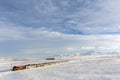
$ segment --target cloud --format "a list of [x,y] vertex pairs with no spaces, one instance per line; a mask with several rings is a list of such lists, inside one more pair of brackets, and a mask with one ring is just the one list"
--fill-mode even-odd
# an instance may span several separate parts
[[[4,28],[5,33],[4,31],[3,34],[1,31],[1,36],[4,36],[0,38],[4,39],[2,41],[1,39],[1,44],[0,48],[5,50],[5,46],[4,48],[2,45],[6,45],[7,46],[6,48],[9,48],[11,52],[14,51],[18,52],[16,53],[33,54],[51,54],[62,53],[77,52],[93,50],[106,50],[108,51],[115,50],[119,49],[120,41],[120,36],[118,35],[81,35],[65,34],[57,32],[52,32],[39,29],[26,28],[22,27],[18,28],[11,27],[10,29]],[[8,31],[11,34],[7,35]],[[8,45],[12,45],[13,46],[8,46]],[[1,51],[5,52],[3,50]],[[1,29],[3,30],[2,27]],[[4,35],[6,34],[7,36]],[[9,53],[9,50],[8,51]]]
[[42,28],[52,31],[70,34],[110,34],[114,33],[115,34],[119,34],[119,29],[120,31],[119,24],[120,19],[119,12],[120,14],[119,7],[120,9],[119,5],[120,1],[118,0],[115,1],[111,0],[102,1],[100,0],[77,0],[66,0],[68,1],[62,0],[58,1],[54,0],[30,0],[29,2],[24,0],[18,1],[14,0],[8,1],[10,0],[3,0],[5,1],[0,1],[0,18],[1,22],[2,20],[15,24],[19,26],[22,26],[36,28]]
[[[14,24],[2,24],[3,22],[1,23],[0,36],[0,53],[13,54],[17,53],[18,56],[18,54],[25,55],[32,55],[36,54],[41,55],[47,54],[51,55],[59,53],[59,54],[72,53],[80,52],[81,53],[85,51],[95,50],[98,51],[118,51],[120,46],[120,35],[103,34],[85,35],[75,34],[77,35],[71,34],[66,34],[58,32],[46,30],[47,29],[37,28],[25,27],[21,26],[17,26]],[[6,50],[7,48],[7,52]]]
[[107,0],[103,1],[99,0],[59,0],[61,1],[55,0],[20,0],[21,1],[13,0],[0,0],[0,52],[3,56],[2,52],[3,53],[7,55],[10,54],[14,55],[35,54],[41,55],[39,54],[45,54],[70,53],[86,51],[93,50],[101,50],[99,51],[105,50],[110,51],[119,50],[120,40],[119,29],[120,31],[120,23],[119,25],[120,19],[120,13],[119,9],[120,9],[119,5],[120,1],[118,0],[115,1],[111,0]]

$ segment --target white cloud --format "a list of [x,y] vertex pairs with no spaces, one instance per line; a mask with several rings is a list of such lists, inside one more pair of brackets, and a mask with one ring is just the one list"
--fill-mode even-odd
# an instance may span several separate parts
[[[0,4],[4,3],[4,5],[0,5],[0,42],[1,40],[0,46],[1,52],[5,53],[6,49],[7,46],[8,50],[8,54],[9,52],[20,53],[28,53],[32,54],[37,53],[49,53],[68,52],[72,51],[70,52],[85,50],[115,50],[119,50],[120,41],[120,37],[119,33],[120,29],[120,9],[120,5],[119,7],[120,1],[118,0],[115,1],[111,0],[103,0],[105,1],[98,0],[93,2],[92,0],[69,0],[67,1],[63,0],[59,1],[51,0],[43,0],[45,1],[39,0],[34,0],[26,1],[22,0],[21,1],[17,1],[13,2],[9,0],[8,5],[6,1],[0,1]],[[89,34],[91,35],[74,34],[74,32],[78,32],[77,31],[85,34]],[[115,36],[114,33],[118,33]],[[72,34],[67,34],[70,33]]]
[[[16,23],[19,27],[20,25],[30,27],[43,27],[50,30],[54,32],[58,32],[56,31],[67,33],[67,30],[69,33],[73,33],[72,30],[79,31],[86,34],[99,34],[104,33],[102,34],[111,33],[115,33],[115,32],[119,33],[120,27],[119,29],[120,15],[119,16],[120,12],[119,10],[120,8],[120,5],[119,7],[120,1],[118,0],[115,1],[111,0],[103,0],[105,1],[97,0],[98,1],[90,0],[67,0],[68,1],[63,0],[59,1],[53,0],[30,0],[29,2],[27,1],[22,0],[20,1],[0,1],[0,16],[0,21],[9,21],[4,24],[12,23]],[[67,27],[67,29],[64,28]],[[5,5],[2,5],[3,4]],[[10,7],[11,6],[13,7]],[[63,27],[64,26],[66,27]]]
[[[120,46],[120,35],[109,35],[111,34],[105,35],[79,35],[69,34],[65,34],[58,32],[49,31],[39,28],[35,29],[33,28],[17,27],[13,27],[15,26],[8,28],[10,27],[4,26],[4,27],[0,27],[1,28],[0,33],[0,38],[2,42],[0,43],[1,45],[0,47],[4,53],[6,52],[4,51],[3,50],[5,50],[7,49],[3,48],[5,49],[2,48],[2,45],[4,45],[8,46],[7,48],[11,48],[19,54],[23,53],[26,54],[46,54],[69,53],[80,52],[84,50],[84,51],[93,50],[101,50],[112,51],[119,50]],[[12,46],[9,46],[7,45],[11,45],[12,43]],[[11,53],[13,53],[12,50],[11,51]],[[7,44],[6,42],[7,40]],[[9,50],[8,51],[9,53]]]
[[88,50],[92,50],[96,49],[94,46],[90,47],[88,46],[84,47],[84,46],[79,49]]
[[65,50],[70,51],[77,51],[78,49],[71,47],[66,47]]
[[[120,13],[119,8],[120,10],[120,5],[119,7],[120,1],[118,0],[115,1],[111,0],[107,0],[103,1],[97,0],[99,1],[93,2],[96,6],[95,6],[91,8],[89,8],[83,7],[81,11],[81,6],[80,8],[79,6],[80,10],[74,14],[68,16],[71,18],[68,22],[67,20],[66,26],[67,25],[71,26],[71,28],[75,29],[87,34],[99,34],[104,33],[102,34],[111,33],[111,34],[117,32],[119,33],[120,28],[119,27],[120,23],[119,25],[120,19],[120,15],[119,15]],[[90,5],[94,5],[92,4],[87,4]],[[95,9],[97,10],[94,10]]]

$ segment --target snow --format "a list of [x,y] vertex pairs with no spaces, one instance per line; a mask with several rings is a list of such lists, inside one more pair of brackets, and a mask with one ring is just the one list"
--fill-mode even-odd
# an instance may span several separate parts
[[[87,56],[75,56],[63,57],[63,59],[69,59],[70,61],[66,63],[54,65],[44,67],[29,69],[18,71],[12,71],[9,69],[13,67],[10,65],[15,65],[22,64],[33,63],[37,61],[14,61],[2,63],[0,63],[0,80],[120,80],[120,57],[118,56],[110,57],[112,56],[102,55],[89,55]],[[45,60],[40,61],[40,60],[37,62],[44,62]]]

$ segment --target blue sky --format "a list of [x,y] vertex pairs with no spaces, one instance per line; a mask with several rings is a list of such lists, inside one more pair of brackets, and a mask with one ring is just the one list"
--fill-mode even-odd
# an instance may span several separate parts
[[38,56],[55,55],[64,54],[79,53],[86,52],[91,50],[100,51],[119,51],[120,46],[120,4],[120,0],[67,0],[0,0],[0,56]]

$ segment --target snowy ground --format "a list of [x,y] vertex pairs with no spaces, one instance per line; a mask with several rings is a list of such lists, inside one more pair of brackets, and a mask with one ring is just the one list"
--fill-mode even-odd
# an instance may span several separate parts
[[[31,63],[30,61],[17,61],[2,63],[0,63],[0,80],[120,80],[120,57],[116,56],[99,56],[95,55],[93,56],[89,56],[73,57],[64,57],[64,59],[67,59],[72,60],[66,63],[60,64],[44,67],[37,68],[24,70],[18,71],[10,71],[10,69],[13,65],[24,64]],[[31,61],[33,63],[37,61]],[[38,62],[42,62],[40,61],[38,61]]]

